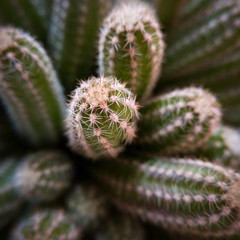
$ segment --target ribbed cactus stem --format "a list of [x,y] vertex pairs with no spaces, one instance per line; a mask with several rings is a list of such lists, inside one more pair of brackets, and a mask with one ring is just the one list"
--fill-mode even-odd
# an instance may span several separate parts
[[123,149],[123,142],[130,142],[135,136],[135,121],[138,116],[138,106],[135,101],[135,98],[129,90],[125,88],[125,84],[120,83],[116,78],[110,77],[103,77],[97,78],[93,77],[85,82],[81,82],[79,86],[72,94],[68,109],[68,115],[66,121],[68,139],[70,148],[77,153],[81,154],[94,159],[104,156],[111,157],[116,157]]
[[127,82],[127,86],[137,95],[137,99],[144,101],[151,93],[155,85],[160,73],[164,50],[165,46],[162,33],[154,11],[151,6],[146,3],[139,1],[122,1],[124,2],[115,7],[105,20],[101,32],[99,43],[99,54],[98,58],[100,73],[104,73],[106,75],[115,75],[120,81]]
[[80,231],[81,229],[74,224],[69,216],[61,209],[53,210],[54,209],[42,210],[37,211],[29,216],[25,216],[16,226],[12,234],[12,239],[17,240],[28,240],[32,239],[39,240],[55,240],[59,239],[64,240],[80,240]]
[[138,123],[138,138],[136,139],[136,143],[141,145],[141,147],[150,150],[158,151],[159,152],[173,155],[174,154],[192,152],[206,143],[211,135],[212,128],[220,123],[220,118],[221,114],[218,103],[215,97],[207,91],[200,88],[196,88],[192,87],[179,90],[175,90],[167,94],[161,95],[150,100],[146,104],[141,110],[141,118]]
[[30,200],[41,201],[48,201],[56,199],[62,193],[70,186],[73,172],[73,167],[69,158],[64,152],[57,150],[43,150],[38,152],[30,154],[26,156],[22,160],[22,162],[16,171],[15,176],[15,180],[19,190],[19,193],[24,197]]
[[233,53],[239,48],[240,44],[239,38],[240,14],[240,8],[239,1],[234,0],[226,1],[216,0],[211,7],[213,10],[212,14],[208,15],[202,14],[199,21],[189,28],[185,28],[169,37],[168,49],[166,53],[166,58],[165,75],[166,79],[173,79],[177,76],[182,76],[186,75],[190,72],[212,63],[216,60],[223,58],[227,55]]
[[89,77],[92,68],[94,64],[94,55],[96,50],[99,28],[103,17],[107,14],[111,7],[112,0],[54,0],[51,24],[49,32],[49,43],[52,56],[56,67],[59,73],[60,78],[67,92],[74,89],[77,83],[77,79]]
[[74,220],[77,225],[82,227],[86,230],[87,229],[91,229],[99,224],[104,216],[106,215],[106,197],[93,186],[87,185],[77,185],[68,197],[67,200],[67,206],[68,212]]
[[51,63],[43,48],[32,37],[18,29],[1,27],[0,30],[0,95],[7,109],[15,128],[19,134],[32,144],[38,145],[55,144],[59,142],[62,128],[62,122],[65,108],[63,92]]
[[22,199],[18,192],[18,191],[14,177],[15,172],[18,165],[16,159],[11,158],[7,158],[3,160],[1,160],[0,167],[0,227],[2,227],[11,221],[15,217],[16,217],[19,212],[22,203]]
[[196,159],[179,159],[155,157],[135,157],[129,158],[122,158],[114,161],[106,160],[97,162],[94,164],[88,165],[87,169],[106,193],[108,193],[114,203],[123,210],[131,213],[135,216],[139,216],[143,220],[149,221],[159,226],[181,233],[186,233],[192,235],[200,235],[209,239],[212,237],[220,237],[237,235],[239,238],[240,210],[239,196],[240,190],[239,186],[240,180],[240,175],[231,170],[212,163],[206,162]]
[[7,23],[7,24],[11,24],[17,27],[23,28],[25,31],[29,31],[36,36],[37,36],[38,40],[45,42],[46,40],[46,36],[50,12],[50,7],[48,2],[52,1],[44,0],[2,0],[0,3],[0,14]]

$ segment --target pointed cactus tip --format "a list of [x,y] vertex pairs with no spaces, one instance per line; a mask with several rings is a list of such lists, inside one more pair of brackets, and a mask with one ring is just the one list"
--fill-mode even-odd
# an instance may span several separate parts
[[135,136],[135,122],[138,117],[138,111],[139,105],[135,102],[135,98],[129,90],[115,78],[102,76],[98,78],[93,77],[87,81],[81,82],[76,90],[72,92],[71,99],[68,109],[68,113],[66,121],[67,130],[67,134],[69,141],[69,145],[74,152],[81,154],[94,159],[104,156],[109,157],[116,157],[123,149],[123,142],[130,142]]

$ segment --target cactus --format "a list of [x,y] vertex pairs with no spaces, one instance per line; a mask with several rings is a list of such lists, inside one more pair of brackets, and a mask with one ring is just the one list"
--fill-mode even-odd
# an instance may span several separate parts
[[115,7],[105,20],[102,29],[99,42],[99,51],[98,60],[100,73],[104,73],[106,75],[113,75],[121,81],[127,82],[127,86],[137,95],[137,100],[144,101],[151,93],[155,85],[160,73],[165,45],[163,41],[163,35],[160,30],[160,26],[157,20],[153,9],[146,3],[135,1],[124,1],[121,5]]
[[12,234],[12,240],[33,240],[31,239],[38,240],[55,240],[59,239],[64,240],[79,240],[80,230],[81,229],[77,228],[70,218],[64,211],[59,209],[58,210],[54,210],[40,210],[22,219],[20,223],[16,226]]
[[212,237],[240,235],[239,226],[239,193],[240,175],[229,169],[207,162],[195,159],[184,159],[153,157],[144,157],[134,156],[130,158],[126,157],[120,158],[114,161],[106,160],[95,162],[94,164],[86,163],[86,169],[102,188],[104,192],[108,193],[112,200],[121,210],[126,211],[145,220],[166,228],[172,231],[204,236],[208,239]]
[[49,44],[54,62],[66,91],[67,92],[74,89],[77,82],[77,78],[87,78],[91,73],[91,69],[94,63],[94,55],[96,51],[97,39],[100,24],[104,15],[110,10],[111,2],[113,0],[90,0],[92,1],[84,0],[54,0],[50,31],[49,32]]
[[48,201],[56,199],[66,188],[70,186],[73,170],[69,157],[63,152],[59,150],[44,150],[27,155],[23,158],[22,162],[16,171],[15,176],[15,181],[19,189],[19,191],[22,196],[31,200]]
[[115,211],[113,216],[113,214],[106,216],[101,225],[97,231],[95,235],[95,239],[98,240],[144,240],[144,234],[143,229],[142,229],[140,224],[132,219],[128,216],[121,214],[116,214]]
[[203,146],[208,140],[211,135],[212,128],[220,123],[220,116],[221,114],[218,103],[213,95],[200,88],[194,88],[192,87],[173,91],[167,94],[161,95],[150,100],[146,104],[141,110],[141,114],[142,116],[138,123],[138,138],[135,143],[142,145],[140,147],[150,150],[173,155],[173,154],[193,152],[199,147]]
[[45,42],[46,40],[46,35],[50,12],[49,11],[50,5],[46,2],[51,2],[47,0],[2,0],[0,3],[0,14],[4,20],[9,24],[22,28],[26,30],[37,36],[40,41]]
[[69,145],[72,150],[77,153],[82,154],[90,158],[96,159],[102,156],[115,157],[123,150],[122,142],[130,142],[135,136],[135,120],[138,116],[138,106],[135,102],[134,97],[129,90],[126,89],[124,84],[121,84],[116,78],[110,77],[103,77],[97,78],[93,77],[86,82],[82,82],[76,90],[72,92],[71,99],[68,109],[68,115],[66,120],[67,134],[69,141]]
[[14,174],[18,165],[16,159],[8,157],[0,162],[0,227],[2,227],[10,222],[15,217],[16,217],[19,212],[20,208],[22,204],[22,199],[20,195],[18,193],[16,185],[14,179]]
[[232,128],[225,126],[219,126],[221,127],[214,128],[212,134],[203,150],[200,150],[200,155],[205,157],[209,160],[213,160],[213,161],[223,165],[226,166],[230,167],[234,169],[240,170],[240,150],[239,146],[240,140],[240,135],[238,131]]
[[32,38],[27,34],[18,29],[1,27],[0,32],[0,95],[5,105],[17,132],[33,145],[52,145],[59,142],[62,128],[62,122],[65,108],[63,92],[50,61],[43,48]]
[[67,206],[68,212],[74,220],[77,225],[77,226],[81,226],[85,229],[89,228],[90,230],[94,226],[96,227],[100,222],[102,218],[102,217],[106,215],[106,209],[105,202],[106,200],[102,193],[98,192],[96,188],[90,185],[77,185],[68,197],[67,200]]
[[200,20],[191,27],[189,28],[182,28],[182,31],[172,34],[169,38],[168,50],[166,52],[166,64],[164,70],[164,76],[167,81],[173,80],[176,77],[188,75],[191,72],[193,72],[211,64],[216,60],[224,58],[226,55],[231,54],[239,48],[240,42],[238,37],[240,30],[240,7],[237,0],[224,1],[218,0],[211,6],[212,11],[211,14],[202,14]]

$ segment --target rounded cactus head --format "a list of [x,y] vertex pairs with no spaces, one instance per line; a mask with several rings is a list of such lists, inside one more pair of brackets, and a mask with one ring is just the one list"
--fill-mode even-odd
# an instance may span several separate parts
[[69,106],[66,124],[67,128],[67,133],[71,149],[79,154],[83,154],[88,157],[95,159],[102,156],[109,157],[115,157],[122,151],[123,147],[122,143],[130,142],[135,136],[135,120],[138,116],[138,105],[135,101],[135,98],[129,90],[125,88],[125,84],[120,83],[115,77],[103,77],[97,78],[93,77],[87,81],[81,82],[79,86],[72,94]]

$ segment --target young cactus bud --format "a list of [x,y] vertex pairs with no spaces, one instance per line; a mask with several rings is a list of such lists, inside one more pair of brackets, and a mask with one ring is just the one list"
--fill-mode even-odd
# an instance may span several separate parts
[[128,86],[137,97],[137,100],[141,100],[144,101],[151,93],[159,76],[161,69],[161,65],[163,58],[163,54],[165,46],[163,40],[163,35],[153,9],[146,3],[139,1],[124,1],[123,3],[113,9],[104,22],[100,37],[98,63],[99,61],[100,73],[107,75],[114,75],[121,81],[126,81]]
[[173,155],[173,154],[193,152],[199,147],[203,146],[208,140],[211,135],[212,128],[220,123],[220,118],[221,114],[218,103],[213,95],[206,91],[200,88],[193,88],[187,88],[180,90],[176,90],[164,95],[162,95],[151,100],[143,107],[141,112],[142,116],[138,124],[138,130],[139,128],[137,143],[141,145],[141,147],[150,150]]
[[77,225],[77,226],[81,226],[85,229],[96,227],[100,222],[103,216],[107,215],[106,214],[106,208],[105,197],[99,192],[94,187],[86,185],[77,185],[67,199],[67,206],[68,212],[74,220]]
[[5,104],[14,126],[18,133],[32,144],[37,145],[49,145],[58,143],[61,138],[62,122],[65,108],[63,92],[51,63],[43,48],[32,37],[18,29],[0,27],[0,96]]
[[32,239],[37,240],[55,240],[59,239],[64,240],[79,240],[80,233],[80,229],[76,227],[74,223],[69,216],[65,214],[63,210],[52,210],[43,210],[38,211],[33,214],[22,219],[17,225],[14,230],[12,234],[12,239],[17,240],[28,240]]
[[72,93],[71,100],[68,109],[68,114],[66,122],[68,139],[70,148],[75,152],[94,159],[104,156],[109,157],[116,157],[123,149],[122,142],[130,142],[135,136],[135,121],[138,116],[138,106],[135,102],[135,98],[129,90],[125,88],[125,84],[121,84],[116,78],[110,77],[103,77],[97,78],[93,77],[85,82],[80,83],[79,87]]
[[16,161],[12,158],[8,158],[4,160],[1,160],[0,165],[0,227],[1,227],[5,225],[17,215],[20,209],[22,201],[22,199],[18,192],[18,191],[14,177],[14,174],[18,165]]
[[172,231],[194,235],[200,235],[209,239],[213,237],[222,237],[235,235],[240,236],[239,226],[240,222],[240,204],[239,200],[240,192],[240,175],[229,169],[207,162],[195,159],[181,159],[154,157],[140,157],[137,156],[129,158],[119,158],[114,161],[106,160],[95,162],[94,164],[87,163],[86,169],[109,196],[112,200],[120,209],[131,213],[135,216],[139,216],[142,219],[148,221]]
[[15,180],[21,195],[31,200],[44,201],[48,201],[56,199],[66,188],[70,186],[73,170],[70,159],[65,153],[61,151],[46,150],[44,151],[40,151],[29,155],[23,158],[22,162],[16,171],[15,176]]
[[[225,1],[217,0],[215,1],[206,1],[213,3],[209,8],[210,10],[210,15],[208,12],[201,14],[199,20],[189,27],[182,27],[180,31],[175,31],[176,33],[169,36],[169,41],[168,48],[166,52],[166,64],[164,67],[165,80],[172,80],[176,77],[188,75],[191,72],[193,72],[211,64],[218,59],[223,59],[226,55],[231,54],[238,50],[240,45],[239,37],[240,29],[240,5],[238,0]],[[190,23],[193,20],[189,19]]]
[[54,0],[49,36],[49,43],[52,57],[53,57],[55,65],[58,71],[59,75],[67,93],[72,90],[73,90],[76,85],[77,79],[87,78],[90,74],[94,63],[94,58],[97,48],[98,33],[101,21],[110,9],[112,0]]
[[240,170],[240,150],[239,146],[240,140],[240,133],[236,130],[232,128],[224,126],[220,126],[213,129],[213,132],[206,145],[202,151],[200,151],[200,155],[205,157],[209,160],[214,160],[212,161],[217,162],[225,166],[231,167],[232,169],[236,169]]
[[2,0],[0,3],[0,14],[3,18],[6,23],[14,25],[14,26],[22,28],[28,31],[37,36],[39,40],[45,42],[46,38],[47,29],[49,22],[50,10],[49,12],[50,7],[47,2],[51,2],[48,0]]
[[95,235],[95,239],[98,240],[143,240],[145,239],[144,234],[142,227],[137,221],[130,218],[129,216],[121,214],[116,214],[114,211],[114,215],[112,214],[106,215],[104,220],[103,220],[101,225],[97,231]]

